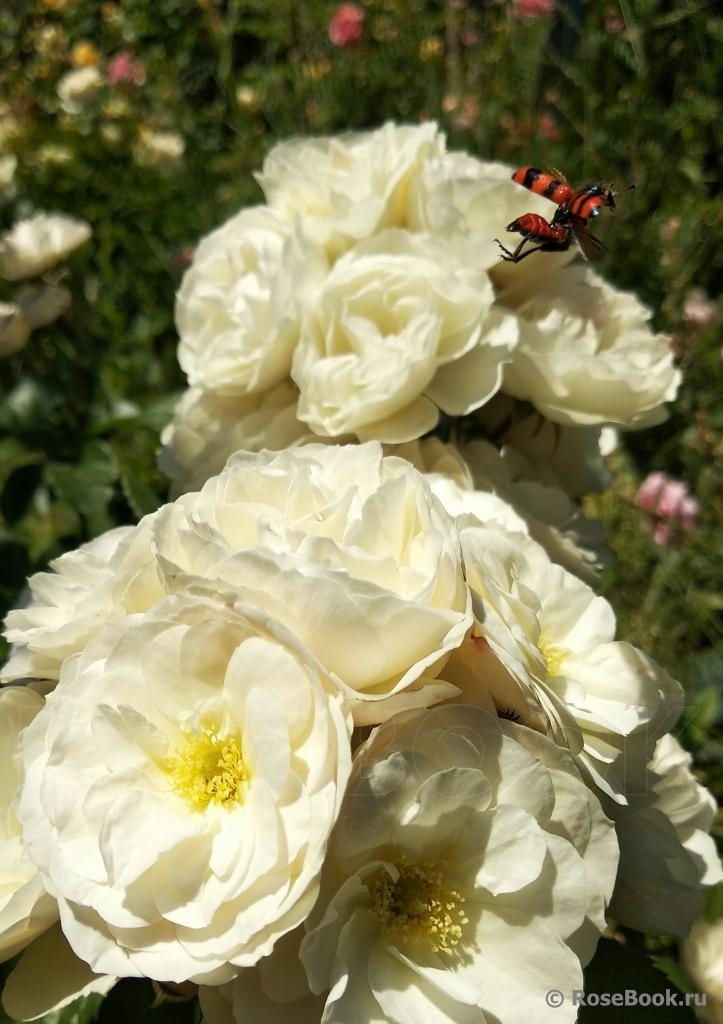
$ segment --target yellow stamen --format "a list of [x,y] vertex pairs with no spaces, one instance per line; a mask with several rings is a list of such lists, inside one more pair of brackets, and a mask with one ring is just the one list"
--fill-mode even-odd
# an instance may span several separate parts
[[204,811],[211,802],[228,808],[243,801],[244,786],[248,781],[249,775],[243,760],[240,742],[234,736],[220,737],[214,729],[210,727],[200,732],[187,732],[183,742],[174,755],[167,757],[162,766],[171,778],[174,790],[187,801],[194,810]]

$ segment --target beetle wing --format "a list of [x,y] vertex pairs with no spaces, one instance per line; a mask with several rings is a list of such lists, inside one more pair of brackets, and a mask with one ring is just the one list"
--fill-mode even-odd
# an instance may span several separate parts
[[596,261],[604,257],[607,251],[605,245],[598,239],[587,231],[585,219],[571,214],[571,224],[576,243],[583,257],[591,261]]

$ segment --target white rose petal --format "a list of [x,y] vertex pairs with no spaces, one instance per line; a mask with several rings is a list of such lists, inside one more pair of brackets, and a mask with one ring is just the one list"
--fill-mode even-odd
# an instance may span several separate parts
[[57,86],[57,91],[62,109],[71,114],[78,113],[82,108],[84,101],[96,93],[103,84],[103,78],[97,67],[89,66],[71,70],[61,77]]
[[696,923],[681,948],[682,960],[692,979],[696,988],[695,1001],[696,1011],[700,1018],[708,1024],[723,1024],[723,920],[719,919],[713,922],[701,920]]
[[33,277],[54,266],[66,258],[71,252],[90,238],[92,232],[89,224],[65,215],[40,213],[32,217],[18,222],[0,238],[0,275],[9,280],[18,280]]
[[316,899],[320,868],[350,768],[349,723],[340,698],[309,655],[282,626],[258,610],[182,595],[162,601],[148,612],[108,626],[78,657],[65,662],[58,685],[24,736],[26,776],[21,802],[24,844],[59,901],[63,931],[75,952],[98,974],[153,977],[157,980],[223,982],[269,953],[277,939],[305,919]]

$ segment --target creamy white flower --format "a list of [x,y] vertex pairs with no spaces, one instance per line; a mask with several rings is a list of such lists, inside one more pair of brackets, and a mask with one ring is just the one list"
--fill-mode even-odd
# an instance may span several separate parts
[[23,732],[43,707],[43,697],[28,687],[13,686],[0,689],[0,761],[3,767],[0,773],[0,923],[0,961],[8,960],[53,924],[58,915],[56,902],[46,891],[36,868],[25,852],[21,840],[21,827],[17,812],[17,803],[23,779],[22,755],[20,745]]
[[[694,925],[687,939],[682,943],[681,950],[682,961],[694,983],[695,990],[699,993],[695,1000],[696,1012],[700,1018],[708,1024],[723,1024],[723,920],[719,919],[713,922],[701,920]],[[700,1005],[703,993],[706,997],[705,1006]]]
[[299,343],[294,353],[291,373],[300,390],[298,416],[318,434],[333,436],[353,431],[360,437],[398,443],[417,438],[435,426],[440,410],[459,416],[483,405],[500,387],[503,369],[516,342],[516,319],[491,310],[494,296],[488,275],[474,267],[474,252],[460,242],[392,229],[357,245],[335,263],[316,301],[303,318]]
[[9,280],[18,280],[33,277],[54,266],[66,258],[71,252],[90,238],[92,231],[87,223],[62,214],[39,213],[32,217],[19,221],[0,238],[0,275]]
[[65,937],[59,924],[54,924],[25,949],[21,958],[7,977],[2,994],[2,1003],[5,1010],[14,1020],[33,1020],[59,1011],[77,999],[94,994],[105,995],[116,983],[118,979],[112,976],[94,974],[85,962],[74,954]]
[[299,334],[299,304],[307,297],[313,275],[325,271],[325,262],[298,236],[294,236],[277,214],[265,207],[254,207],[244,210],[202,240],[183,279],[176,302],[176,322],[180,338],[177,357],[191,384],[231,395],[265,391],[288,377],[293,349]]
[[606,812],[615,822],[620,845],[620,868],[610,912],[615,919],[638,930],[684,936],[703,909],[705,888],[723,882],[723,872],[715,843],[709,834],[718,808],[713,796],[696,781],[691,771],[692,758],[671,734],[666,734],[657,743],[644,780],[629,796],[627,807],[603,800]]
[[256,1024],[320,1024],[324,1007],[324,998],[311,993],[303,966],[299,958],[299,945],[305,933],[302,926],[280,938],[271,954],[263,959],[253,968],[242,969],[233,981],[220,986],[200,986],[198,994],[205,1024]]
[[199,493],[186,495],[158,512],[153,539],[166,590],[181,590],[206,578],[214,587],[250,595],[288,626],[337,679],[353,706],[357,724],[377,723],[404,707],[425,707],[458,692],[437,676],[450,651],[461,644],[472,621],[456,529],[420,474],[400,458],[383,458],[380,444],[346,446],[306,445],[277,453],[236,453],[219,476],[209,480]]
[[498,449],[486,441],[472,441],[462,446],[462,456],[468,460],[474,479],[472,494],[490,492],[513,508],[522,519],[522,527],[507,527],[527,533],[543,547],[551,559],[589,583],[594,582],[600,569],[609,562],[609,553],[605,545],[602,523],[587,518],[562,488],[546,481],[549,475],[530,462],[513,448]]
[[71,295],[68,289],[57,285],[34,284],[25,286],[16,293],[15,299],[31,329],[35,329],[46,326],[54,321],[68,309],[71,303]]
[[520,325],[520,342],[512,362],[506,367],[503,391],[530,402],[548,418],[558,423],[586,425],[609,424],[638,429],[660,423],[666,416],[664,403],[674,400],[682,376],[674,364],[668,336],[653,333],[649,327],[650,311],[632,295],[612,288],[586,266],[574,266],[546,275],[542,289],[537,278],[509,278],[498,291],[498,303],[517,314]]
[[560,487],[573,498],[605,489],[610,483],[611,477],[603,459],[606,428],[574,426],[568,427],[552,422],[530,408],[499,392],[486,406],[477,412],[476,416],[489,436],[493,436],[503,451],[515,452],[534,468],[535,478],[542,483]]
[[83,649],[104,624],[132,612],[145,610],[163,594],[153,558],[150,540],[150,517],[146,517],[137,527],[118,527],[50,562],[51,571],[34,574],[28,581],[29,591],[24,606],[11,610],[6,617],[4,635],[11,645],[10,657],[0,671],[0,683],[26,678],[57,680],[63,660]]
[[601,792],[622,803],[645,781],[646,766],[658,737],[671,726],[683,706],[682,689],[672,678],[632,645],[615,640],[615,616],[609,604],[579,579],[551,561],[542,548],[528,537],[502,532],[482,525],[461,530],[466,579],[472,592],[477,623],[474,632],[445,669],[445,677],[463,687],[463,699],[473,704],[480,690],[490,694],[500,711],[546,733],[572,752],[584,777]]
[[180,133],[173,131],[162,131],[142,130],[133,151],[136,161],[142,166],[155,166],[174,165],[183,157],[186,145],[184,137]]
[[173,421],[165,428],[161,438],[163,445],[158,457],[159,467],[172,481],[174,496],[200,488],[209,478],[222,470],[229,456],[238,450],[257,451],[263,449],[280,450],[304,439],[318,440],[296,416],[298,389],[287,379],[267,392],[232,396],[196,388],[189,388],[176,408]]
[[408,194],[415,175],[426,159],[444,151],[444,138],[435,124],[430,122],[416,126],[388,123],[374,131],[344,134],[339,136],[295,139],[279,144],[269,153],[257,178],[270,207],[278,212],[291,224],[301,217],[312,236],[320,242],[332,260],[356,242],[389,228],[406,226],[408,217]]
[[19,304],[0,302],[0,357],[10,357],[23,349],[29,340],[31,328],[23,311]]
[[432,1024],[492,1019],[511,1024],[529,1021],[574,1021],[577,1010],[567,1003],[551,1009],[544,997],[551,987],[567,992],[581,986],[581,964],[574,947],[581,928],[602,928],[604,903],[614,879],[617,855],[612,827],[576,772],[569,757],[547,740],[479,708],[439,707],[428,713],[390,720],[359,752],[323,872],[321,896],[306,927],[310,930],[300,949],[312,991],[327,994],[324,1023],[392,1020],[402,1024],[423,1020]]
[[58,900],[63,930],[75,953],[99,974],[222,983],[269,953],[278,938],[304,920],[316,900],[320,868],[350,768],[350,723],[339,696],[314,660],[286,629],[259,609],[180,594],[157,603],[150,611],[107,626],[79,656],[65,662],[58,685],[23,737],[26,774],[20,807],[25,847]]
[[62,109],[71,114],[79,113],[87,99],[96,93],[103,84],[103,77],[96,66],[86,66],[69,71],[58,81],[57,92]]

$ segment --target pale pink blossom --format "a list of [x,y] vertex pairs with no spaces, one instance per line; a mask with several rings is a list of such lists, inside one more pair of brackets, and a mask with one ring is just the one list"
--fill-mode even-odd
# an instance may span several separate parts
[[330,20],[328,32],[329,38],[334,45],[342,47],[353,45],[362,37],[364,31],[365,11],[355,3],[344,3],[339,6]]
[[146,73],[144,65],[140,62],[135,60],[129,51],[120,51],[109,61],[106,71],[106,79],[109,85],[113,86],[123,83],[129,83],[138,86],[144,85],[146,81]]
[[693,287],[686,295],[683,306],[683,318],[687,322],[701,328],[707,327],[715,320],[717,312],[716,306],[708,297],[703,288]]
[[554,0],[513,0],[512,7],[514,15],[523,19],[533,19],[542,15],[549,15],[553,13],[554,9]]
[[634,499],[635,504],[649,514],[655,543],[661,546],[667,546],[680,540],[682,533],[689,532],[695,528],[699,507],[698,502],[689,493],[687,484],[673,479],[663,472],[655,472],[648,475],[641,485]]

